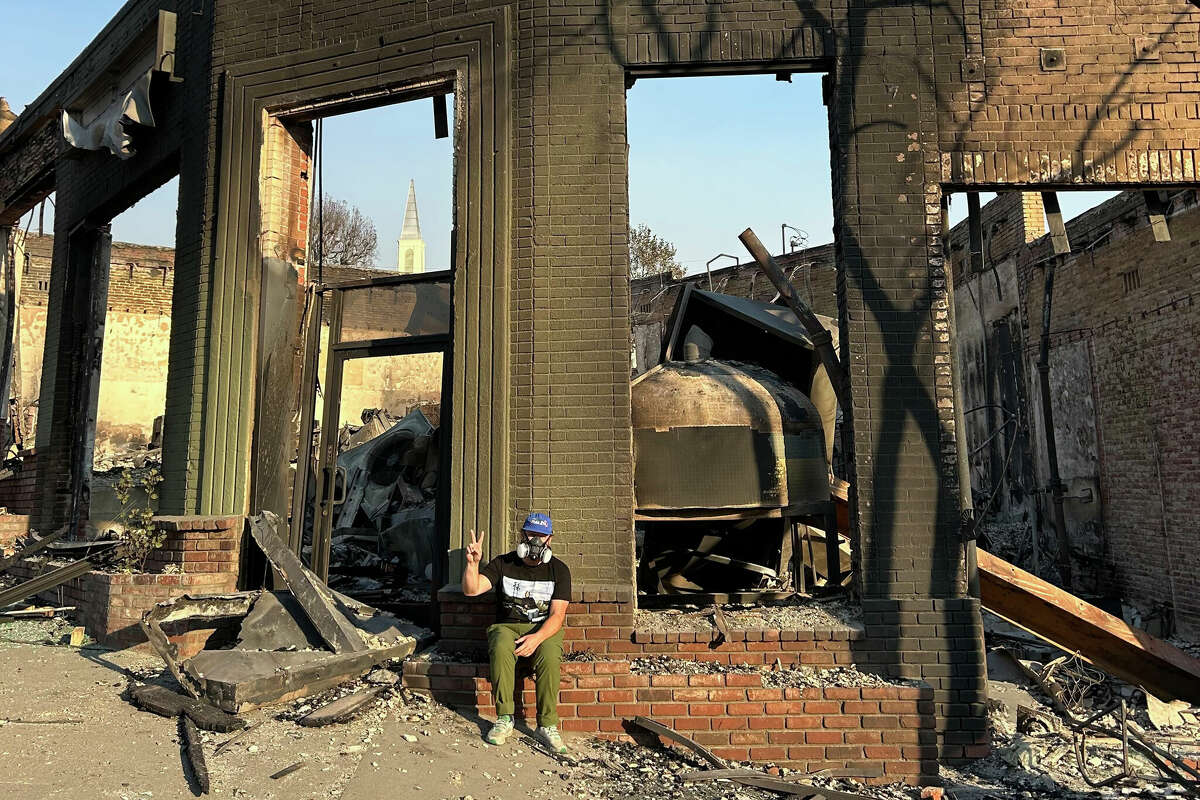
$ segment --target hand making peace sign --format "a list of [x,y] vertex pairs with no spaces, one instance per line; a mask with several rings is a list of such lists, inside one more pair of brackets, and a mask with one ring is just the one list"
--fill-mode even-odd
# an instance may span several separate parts
[[470,541],[465,548],[466,560],[468,565],[478,565],[481,559],[483,539],[486,535],[486,531],[480,531],[478,537],[473,529],[469,531],[470,535]]

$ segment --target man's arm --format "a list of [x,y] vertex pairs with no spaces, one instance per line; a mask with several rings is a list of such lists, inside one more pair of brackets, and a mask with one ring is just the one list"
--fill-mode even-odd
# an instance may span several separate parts
[[463,593],[467,596],[477,596],[485,593],[492,588],[491,580],[486,576],[480,574],[479,567],[482,551],[482,542],[486,532],[482,530],[477,538],[474,530],[470,530],[471,539],[466,548],[465,553],[466,561],[461,581]]
[[516,648],[514,653],[518,656],[529,656],[533,654],[541,643],[557,633],[562,629],[569,604],[567,600],[554,599],[550,601],[549,616],[538,628],[530,633],[515,640]]

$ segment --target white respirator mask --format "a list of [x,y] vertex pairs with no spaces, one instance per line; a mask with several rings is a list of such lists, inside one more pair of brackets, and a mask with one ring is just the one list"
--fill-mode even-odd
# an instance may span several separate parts
[[548,537],[540,539],[540,542],[531,542],[525,539],[518,543],[516,550],[518,557],[525,559],[529,559],[539,561],[543,564],[548,564],[552,557],[552,553],[551,549],[548,545]]

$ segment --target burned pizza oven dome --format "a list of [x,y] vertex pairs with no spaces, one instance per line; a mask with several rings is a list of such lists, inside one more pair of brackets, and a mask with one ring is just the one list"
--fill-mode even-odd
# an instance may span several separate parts
[[642,510],[742,508],[784,508],[828,500],[828,477],[821,417],[805,393],[763,368],[743,363],[708,359],[695,361],[664,363],[639,378],[632,386],[632,424],[634,433],[636,506]]

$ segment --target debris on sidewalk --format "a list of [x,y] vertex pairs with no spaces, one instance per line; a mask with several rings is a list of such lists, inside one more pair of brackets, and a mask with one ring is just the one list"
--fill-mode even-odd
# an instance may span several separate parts
[[[291,592],[250,592],[202,597],[186,596],[159,604],[144,616],[142,626],[149,640],[182,687],[195,698],[203,699],[228,712],[238,713],[269,704],[313,694],[361,676],[379,664],[409,655],[432,638],[432,632],[334,592],[305,568],[279,536],[279,519],[266,513],[251,520],[251,533],[272,565],[283,574]],[[202,622],[206,625],[238,623],[237,643],[230,649],[206,649],[181,662],[162,625]]]
[[285,777],[299,770],[305,766],[306,762],[302,761],[292,764],[269,776],[273,780],[277,780]]
[[[638,765],[636,773],[630,768],[628,755],[615,764],[611,759],[585,756],[578,761],[584,771],[598,763],[625,776],[603,786],[612,794],[581,792],[576,795],[584,797],[713,797],[714,789],[723,798],[746,798],[784,795],[806,799],[847,800],[869,800],[873,798],[912,798],[913,787],[890,785],[865,787],[845,778],[836,778],[823,774],[808,775],[768,765],[741,766],[736,762],[726,762],[686,736],[658,722],[642,717],[636,717],[630,722],[654,737],[648,744],[665,739],[680,745],[690,752],[649,748],[642,752],[656,754],[660,759],[656,765]],[[633,746],[620,743],[593,742],[592,749],[612,749],[620,751]],[[736,784],[732,792],[721,791],[721,786]],[[643,774],[648,780],[646,784],[636,785]],[[765,791],[762,795],[748,792]]]
[[210,790],[210,778],[203,748],[203,743],[197,726],[189,716],[183,715],[180,720],[181,736],[191,773],[200,794],[208,794]]
[[[1200,724],[1194,724],[1191,712],[1176,704],[1177,715],[1159,715],[1158,710],[1168,708],[1137,687],[1130,686],[1103,673],[1077,655],[1061,655],[1042,662],[1019,656],[1020,645],[1009,640],[1009,646],[989,650],[989,715],[992,738],[992,754],[963,768],[941,767],[952,797],[1006,797],[1014,794],[1061,798],[1156,797],[1200,796],[1200,775],[1195,773],[1200,754]],[[1171,725],[1155,731],[1150,708],[1158,706],[1153,714]],[[1029,651],[1042,652],[1044,648],[1034,643]]]
[[306,727],[322,727],[326,725],[344,722],[354,717],[362,711],[384,691],[384,687],[376,687],[348,695],[318,708],[299,720],[299,724]]

